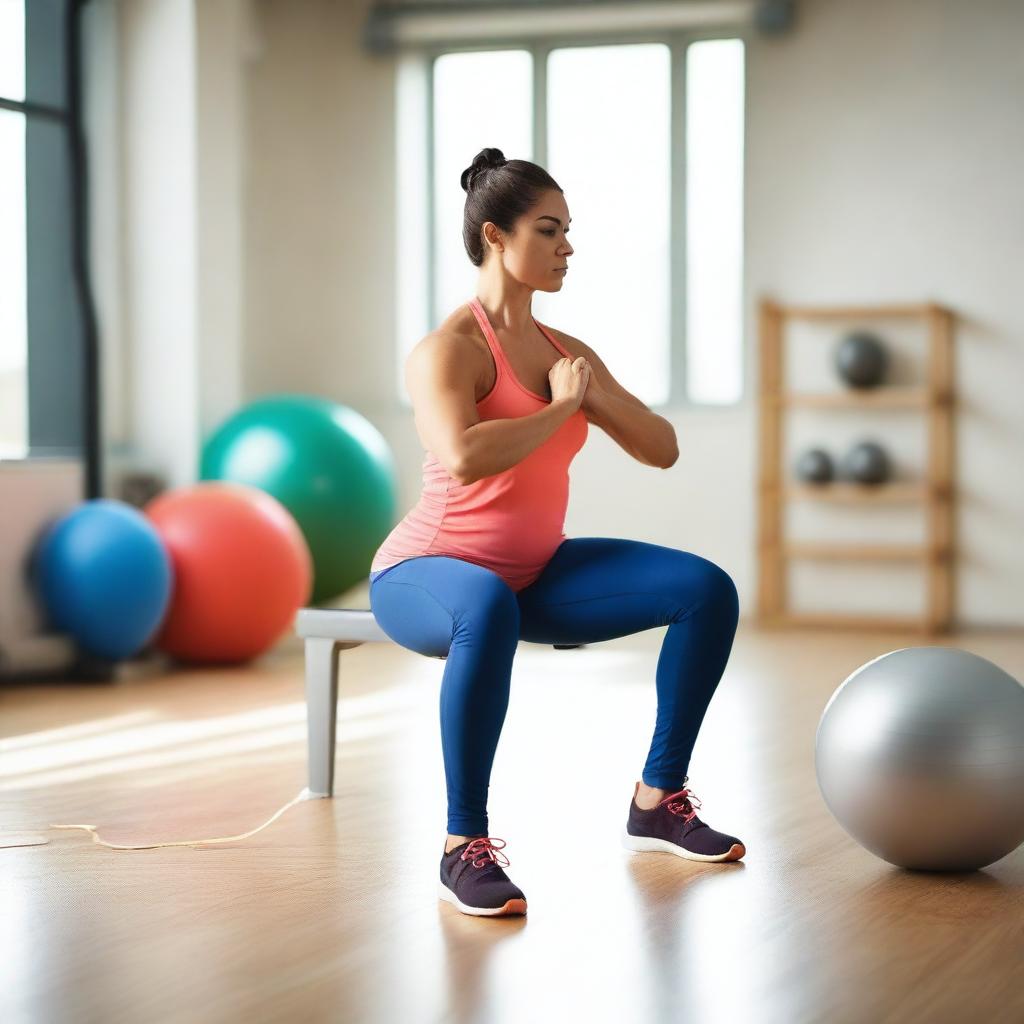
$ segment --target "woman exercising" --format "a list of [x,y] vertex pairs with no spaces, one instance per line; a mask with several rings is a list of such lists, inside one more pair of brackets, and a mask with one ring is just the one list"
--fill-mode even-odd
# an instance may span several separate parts
[[370,567],[370,602],[377,622],[392,640],[423,655],[447,657],[440,694],[441,738],[447,790],[447,837],[440,865],[440,896],[468,915],[525,914],[526,896],[505,874],[504,840],[488,836],[487,800],[491,768],[508,705],[512,665],[518,642],[580,646],[667,625],[656,671],[657,713],[650,751],[630,804],[623,845],[635,851],[664,851],[702,862],[735,861],[746,853],[741,840],[710,828],[696,816],[686,774],[697,733],[728,661],[739,615],[734,581],[719,566],[693,553],[634,540],[596,537],[567,538],[562,529],[568,501],[568,467],[595,422],[639,462],[668,469],[679,455],[673,427],[620,385],[589,346],[532,318],[532,294],[560,290],[573,249],[567,239],[570,218],[561,188],[542,167],[484,148],[460,177],[466,193],[463,238],[471,262],[481,269],[475,296],[418,343],[406,360],[406,380],[424,453],[422,497],[382,543]]

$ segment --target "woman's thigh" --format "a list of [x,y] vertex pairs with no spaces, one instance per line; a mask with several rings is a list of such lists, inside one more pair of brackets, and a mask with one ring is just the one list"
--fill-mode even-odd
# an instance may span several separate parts
[[370,582],[370,604],[376,620],[386,634],[400,645],[425,655],[440,657],[448,654],[459,626],[472,629],[479,624],[505,625],[518,636],[519,618],[514,592],[502,578],[487,568],[454,557],[430,555],[411,558],[385,570]]
[[536,581],[517,594],[521,613],[520,638],[528,642],[562,644],[600,642],[679,621],[709,602],[720,602],[724,614],[736,615],[736,589],[730,576],[716,564],[694,553],[645,542],[615,538],[585,537],[567,539],[561,544]]

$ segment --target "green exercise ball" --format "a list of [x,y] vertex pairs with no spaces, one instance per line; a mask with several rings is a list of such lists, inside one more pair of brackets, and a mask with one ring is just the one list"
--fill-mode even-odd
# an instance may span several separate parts
[[396,476],[394,458],[383,436],[366,418],[349,407],[313,396],[287,394],[269,396],[246,405],[217,428],[202,447],[200,479],[232,481],[252,485],[276,497],[294,516],[309,546],[315,568],[311,603],[328,601],[367,576],[374,553],[392,528],[396,506]]

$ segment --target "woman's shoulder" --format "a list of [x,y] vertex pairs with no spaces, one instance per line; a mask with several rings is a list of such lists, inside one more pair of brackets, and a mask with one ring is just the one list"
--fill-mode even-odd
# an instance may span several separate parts
[[414,349],[441,349],[447,351],[454,349],[469,349],[476,346],[476,339],[473,328],[475,324],[472,312],[467,305],[454,311],[440,324],[421,338]]
[[478,323],[470,306],[466,303],[453,310],[431,334],[448,340],[455,345],[465,345],[469,343],[477,347],[479,342],[482,338]]
[[[410,359],[415,352],[416,359],[429,358],[451,359],[455,358],[469,361],[479,371],[485,364],[486,343],[478,330],[474,331],[477,325],[471,310],[466,306],[455,311],[440,324],[421,339],[410,352]],[[468,313],[469,321],[465,318]]]

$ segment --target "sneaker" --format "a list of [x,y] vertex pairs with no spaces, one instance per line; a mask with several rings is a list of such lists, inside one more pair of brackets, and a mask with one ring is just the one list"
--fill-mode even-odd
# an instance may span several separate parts
[[515,914],[526,914],[527,906],[524,894],[506,875],[498,859],[507,867],[510,862],[499,850],[506,845],[503,839],[478,837],[461,844],[441,856],[439,897],[452,904],[463,913],[480,916],[497,916]]
[[636,804],[639,782],[635,787],[622,844],[627,849],[640,852],[668,852],[690,860],[708,862],[739,861],[745,854],[745,846],[738,838],[713,830],[698,818],[691,799],[700,807],[701,803],[685,786],[688,777],[683,780],[684,788],[667,795],[653,808],[645,811]]

